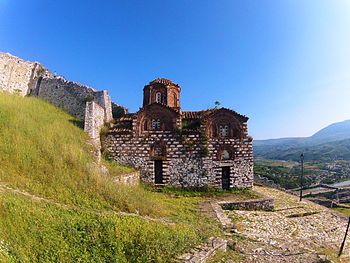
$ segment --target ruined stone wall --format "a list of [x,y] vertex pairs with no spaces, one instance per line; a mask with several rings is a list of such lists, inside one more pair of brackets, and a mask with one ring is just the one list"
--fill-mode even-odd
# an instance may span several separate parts
[[40,73],[41,65],[36,62],[29,62],[9,54],[0,52],[0,90],[5,91],[12,93],[17,93],[22,96],[28,95],[28,91],[33,84],[34,78]]
[[88,134],[92,143],[95,147],[95,152],[96,160],[100,163],[101,155],[101,150],[100,131],[105,122],[109,122],[113,119],[112,114],[112,106],[111,99],[107,91],[97,91],[92,88],[75,82],[69,81],[61,77],[44,77],[38,81],[32,93],[39,97],[44,99],[57,106],[58,107],[63,109],[79,119],[84,121],[84,129]]
[[36,89],[34,92],[37,96],[46,100],[58,107],[63,109],[82,120],[84,120],[85,116],[85,108],[87,102],[94,101],[101,106],[104,110],[104,120],[107,122],[111,121],[112,117],[112,108],[110,96],[109,96],[107,91],[97,91],[92,88],[75,82],[69,81],[61,77],[46,77],[41,80],[40,85],[36,85]]
[[113,179],[114,182],[118,184],[131,185],[136,186],[134,185],[139,185],[140,181],[140,173],[137,171],[132,173],[127,174],[123,174],[119,175]]
[[66,80],[62,77],[53,77],[53,75],[39,63],[26,61],[7,53],[0,52],[0,90],[18,94],[22,96],[31,95],[40,97],[61,108],[67,111],[71,114],[83,120],[85,116],[85,110],[86,102],[95,100],[105,111],[104,118],[106,122],[112,121],[112,110],[111,99],[106,90],[101,91],[97,91],[91,88],[81,84]]
[[[22,96],[30,95],[39,97],[48,101],[58,107],[65,110],[83,121],[86,117],[85,130],[88,132],[98,152],[101,148],[99,137],[99,130],[105,122],[109,122],[113,119],[112,112],[112,104],[111,99],[106,90],[98,91],[84,85],[67,80],[62,77],[55,77],[38,62],[29,62],[9,54],[0,52],[0,90],[18,94]],[[99,159],[100,153],[96,153]]]
[[68,81],[61,77],[57,77],[55,78],[43,78],[41,82],[37,87],[35,93],[37,96],[46,100],[60,108],[64,109],[71,114],[83,120],[85,116],[85,110],[86,102],[93,101],[94,97],[95,90],[91,88],[74,82]]
[[101,152],[100,133],[101,129],[104,124],[104,119],[105,111],[100,105],[93,101],[86,103],[85,118],[84,127],[84,131],[89,135],[91,142],[95,149],[95,154],[96,158],[99,162],[101,158]]
[[113,120],[112,107],[112,102],[107,90],[102,90],[104,91],[99,91],[95,93],[94,94],[94,100],[101,106],[105,109],[105,111],[104,118],[105,122],[109,122]]
[[[203,142],[203,138],[198,134],[184,135],[180,136],[175,133],[158,131],[143,132],[140,136],[135,136],[131,133],[120,134],[112,132],[108,134],[103,142],[111,157],[117,162],[134,166],[141,171],[141,179],[145,182],[154,183],[154,161],[158,159],[163,160],[163,184],[181,187],[201,187],[208,186],[221,188],[222,166],[230,166],[230,187],[248,188],[253,186],[253,167],[252,144],[248,138],[242,141],[238,139],[226,139],[224,140],[212,139],[207,142]],[[234,159],[223,161],[217,159],[219,145],[230,145],[236,149]],[[166,152],[163,157],[154,156],[152,149],[155,144],[160,142],[164,144]],[[205,155],[205,148],[209,149]]]

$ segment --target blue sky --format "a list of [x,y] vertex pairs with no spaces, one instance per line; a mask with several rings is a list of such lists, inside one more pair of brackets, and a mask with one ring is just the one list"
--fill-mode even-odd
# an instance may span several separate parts
[[136,111],[142,104],[142,87],[153,79],[159,77],[167,77],[182,86],[181,104],[184,110],[198,110],[214,106],[214,101],[220,101],[222,106],[231,108],[250,117],[249,124],[250,134],[256,139],[296,136],[308,136],[330,123],[350,119],[350,1],[346,0],[210,0],[147,0],[104,1],[0,0],[0,50],[11,53],[25,59],[39,61],[50,69],[67,78],[96,88],[109,90],[114,101]]

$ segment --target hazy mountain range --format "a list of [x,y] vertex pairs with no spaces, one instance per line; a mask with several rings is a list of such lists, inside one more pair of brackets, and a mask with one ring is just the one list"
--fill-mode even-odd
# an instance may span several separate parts
[[254,140],[254,151],[255,157],[262,157],[267,159],[280,160],[299,160],[300,154],[304,152],[305,160],[320,160],[324,161],[337,159],[338,160],[350,160],[350,120],[345,121],[332,124],[322,129],[310,137],[304,137],[286,138],[263,140]]

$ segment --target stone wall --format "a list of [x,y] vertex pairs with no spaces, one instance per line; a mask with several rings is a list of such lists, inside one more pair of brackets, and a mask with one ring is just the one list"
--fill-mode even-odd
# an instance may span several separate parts
[[217,203],[224,209],[229,210],[238,210],[259,211],[273,211],[274,209],[274,199],[272,198],[264,198],[260,199],[255,199],[239,201],[225,201]]
[[135,173],[125,174],[120,175],[114,179],[114,182],[118,184],[133,185],[138,185],[140,181],[140,173],[138,172],[133,172]]
[[115,118],[119,118],[127,114],[128,114],[128,109],[124,107],[113,102],[112,103],[112,117]]
[[90,101],[94,101],[101,106],[104,110],[104,116],[106,123],[112,119],[112,115],[111,100],[109,96],[107,91],[97,91],[92,88],[75,82],[69,81],[61,77],[49,77],[47,78],[42,78],[41,82],[36,88],[34,92],[37,96],[46,100],[60,108],[61,108],[80,119],[84,120],[85,116],[85,111],[86,103]]
[[109,122],[113,120],[112,107],[112,103],[111,99],[107,90],[102,90],[104,91],[98,91],[93,94],[94,98],[94,102],[95,100],[104,110],[104,120],[105,122]]
[[[104,142],[105,146],[109,153],[111,158],[120,163],[130,165],[140,170],[142,180],[151,184],[155,182],[154,167],[155,160],[163,160],[163,184],[179,187],[217,187],[221,189],[222,167],[230,166],[230,187],[247,188],[252,187],[253,181],[253,170],[252,144],[249,138],[243,140],[237,139],[227,139],[223,140],[213,139],[204,142],[200,134],[180,135],[175,133],[164,131],[147,131],[137,136],[132,133],[116,133],[112,130],[105,138]],[[235,155],[232,160],[222,161],[217,159],[218,149],[221,145],[231,145],[235,150]],[[154,146],[161,143],[165,151],[164,156],[156,156],[154,152]],[[209,149],[206,155],[204,148]]]
[[55,77],[38,62],[29,62],[9,54],[0,52],[0,90],[18,94],[22,96],[30,95],[39,97],[49,102],[75,116],[79,119],[84,121],[86,118],[85,128],[97,150],[96,154],[99,161],[101,147],[99,133],[100,129],[105,122],[109,122],[113,119],[112,112],[112,104],[110,96],[106,90],[98,91],[92,88],[75,82],[69,81],[61,77]]
[[106,90],[99,91],[84,85],[64,79],[63,77],[55,77],[39,63],[26,61],[7,53],[0,52],[0,90],[18,94],[22,96],[31,95],[40,97],[65,110],[82,120],[85,118],[85,110],[86,102],[90,101],[94,101],[100,105],[104,110],[104,119],[107,123],[112,120],[112,110],[111,99]]
[[89,101],[91,102],[86,102],[85,118],[84,127],[84,131],[89,135],[91,142],[95,149],[95,156],[98,162],[100,162],[101,158],[101,152],[100,133],[101,129],[104,124],[104,119],[105,111],[100,105],[93,101]]
[[5,91],[12,93],[17,93],[22,96],[28,95],[30,89],[35,85],[35,79],[41,74],[48,73],[39,63],[26,61],[7,53],[0,52],[0,90]]

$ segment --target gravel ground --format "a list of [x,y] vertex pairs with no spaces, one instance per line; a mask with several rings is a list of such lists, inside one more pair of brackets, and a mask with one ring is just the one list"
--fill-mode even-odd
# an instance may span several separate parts
[[[348,219],[326,208],[308,201],[299,202],[298,197],[274,189],[261,187],[255,187],[254,190],[261,194],[275,199],[275,212],[251,211],[228,211],[228,216],[231,217],[239,232],[240,240],[237,244],[236,248],[245,256],[244,262],[257,262],[261,263],[268,262],[304,262],[302,263],[321,262],[330,253],[336,254],[343,239]],[[340,262],[350,262],[349,256],[350,250],[350,236],[346,243],[344,254]]]

